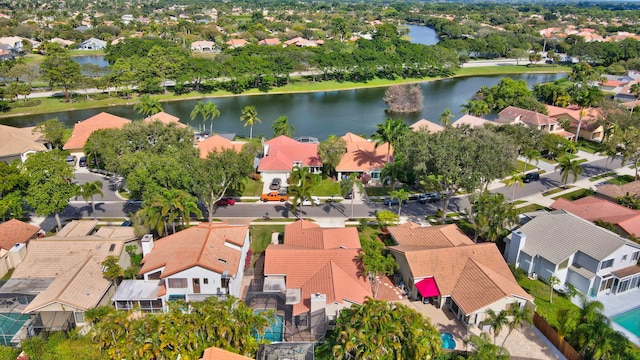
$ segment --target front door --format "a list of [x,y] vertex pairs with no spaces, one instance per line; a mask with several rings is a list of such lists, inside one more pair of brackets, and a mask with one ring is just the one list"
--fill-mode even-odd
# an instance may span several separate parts
[[195,294],[199,294],[200,292],[200,279],[198,278],[194,278],[192,279],[193,293]]

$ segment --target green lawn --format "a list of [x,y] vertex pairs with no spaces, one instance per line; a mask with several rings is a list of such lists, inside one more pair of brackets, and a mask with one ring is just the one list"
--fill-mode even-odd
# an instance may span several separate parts
[[251,249],[254,254],[259,254],[264,252],[267,247],[271,242],[271,237],[273,232],[284,232],[284,225],[270,225],[254,225],[250,226],[251,245]]
[[526,206],[518,208],[516,210],[517,213],[520,214],[531,212],[534,212],[540,210],[546,209],[547,208],[543,206],[538,204],[531,204]]
[[582,188],[562,195],[560,195],[551,199],[557,200],[559,198],[563,198],[568,200],[571,201],[585,197],[591,195],[593,195],[593,191],[589,189],[586,189]]
[[318,196],[330,196],[334,195],[339,196],[341,195],[341,191],[340,184],[336,182],[329,178],[324,178],[321,182],[319,186],[314,189],[313,195]]
[[546,197],[565,190],[572,188],[574,186],[567,185],[569,186],[564,187],[560,187],[552,189],[548,191],[542,193],[542,195]]
[[245,187],[242,193],[242,196],[260,196],[263,188],[263,184],[260,182],[247,178],[245,181]]
[[609,183],[617,185],[623,185],[631,182],[635,180],[633,175],[621,175],[607,181]]
[[537,169],[537,167],[529,163],[524,162],[519,160],[516,160],[516,171],[522,172],[524,166],[525,170],[526,171],[533,170]]
[[604,178],[610,177],[615,175],[617,173],[613,172],[607,172],[607,173],[596,176],[589,178],[589,181],[594,182]]
[[536,299],[534,301],[537,307],[536,311],[552,325],[557,327],[557,313],[559,309],[578,308],[568,298],[560,294],[554,292],[552,300],[554,302],[549,302],[550,298],[550,286],[540,280],[534,280],[530,279],[525,276],[518,279],[518,284]]
[[[368,196],[386,196],[388,195],[393,191],[395,190],[390,187],[366,187],[366,192]],[[407,192],[411,192],[410,188],[405,185],[401,187],[404,188]],[[396,191],[400,189],[400,187],[396,187],[395,189]]]
[[477,67],[464,67],[458,70],[455,76],[469,76],[490,75],[509,74],[532,73],[551,73],[570,72],[571,68],[566,66],[546,67],[528,67],[523,65],[519,66],[515,65],[507,65],[503,66]]
[[601,143],[593,142],[582,139],[579,139],[577,149],[593,154],[597,153],[601,151],[603,146]]

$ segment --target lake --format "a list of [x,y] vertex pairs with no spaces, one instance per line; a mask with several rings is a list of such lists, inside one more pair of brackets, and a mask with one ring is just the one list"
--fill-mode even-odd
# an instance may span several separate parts
[[[245,136],[249,136],[249,127],[245,128],[240,120],[241,110],[248,105],[254,105],[262,122],[254,125],[253,136],[264,136],[268,137],[272,136],[271,123],[280,116],[288,116],[290,123],[296,127],[295,136],[313,136],[322,140],[332,134],[340,136],[348,132],[369,135],[375,132],[376,124],[384,122],[386,118],[402,118],[407,124],[411,124],[423,118],[437,122],[440,115],[448,108],[459,118],[462,104],[466,103],[481,86],[492,86],[498,83],[503,76],[477,76],[426,82],[420,84],[424,97],[424,108],[417,113],[394,114],[386,113],[383,99],[385,88],[377,88],[295,94],[275,94],[210,98],[205,101],[214,101],[222,115],[214,120],[214,132],[223,133],[234,133]],[[75,123],[103,111],[134,120],[141,119],[141,115],[133,111],[133,106],[117,106],[112,107],[13,117],[0,118],[0,124],[22,127],[34,125],[42,121],[56,117],[70,127]],[[162,103],[165,111],[180,118],[182,122],[190,125],[196,129],[202,128],[203,124],[200,119],[190,120],[190,113],[198,100],[184,100]],[[524,79],[530,87],[539,82],[553,81],[566,76],[565,74],[522,74],[510,75],[511,79]],[[207,122],[206,129],[210,128]]]
[[405,26],[409,27],[409,32],[408,36],[411,42],[419,44],[428,45],[434,45],[438,43],[439,39],[434,29],[426,26],[406,24]]

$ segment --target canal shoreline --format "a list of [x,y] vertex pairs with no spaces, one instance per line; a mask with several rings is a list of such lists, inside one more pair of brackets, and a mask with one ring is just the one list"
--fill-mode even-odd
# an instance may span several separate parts
[[[191,93],[183,95],[164,94],[151,96],[162,103],[179,101],[192,100],[224,98],[246,96],[279,95],[345,91],[386,87],[401,84],[417,84],[442,80],[466,77],[494,76],[520,74],[550,74],[561,73],[570,71],[569,67],[557,67],[553,68],[547,67],[528,67],[521,65],[508,67],[501,66],[498,72],[494,71],[496,67],[468,68],[462,68],[459,73],[449,77],[443,77],[416,79],[388,80],[376,79],[375,84],[367,83],[362,84],[352,83],[346,87],[326,88],[312,89],[314,88],[268,91],[270,92],[260,92],[256,88],[240,94],[235,94],[228,92],[222,92],[218,94],[197,94]],[[133,106],[138,102],[136,98],[126,99],[109,98],[104,100],[90,100],[74,103],[60,103],[45,110],[34,107],[33,111],[9,112],[0,114],[0,118],[8,118],[60,112],[119,106]],[[43,101],[61,101],[50,97],[43,97]],[[84,96],[81,90],[76,90],[77,95]],[[298,78],[304,75],[293,77]],[[317,82],[321,85],[324,82]],[[308,87],[309,83],[303,86]]]

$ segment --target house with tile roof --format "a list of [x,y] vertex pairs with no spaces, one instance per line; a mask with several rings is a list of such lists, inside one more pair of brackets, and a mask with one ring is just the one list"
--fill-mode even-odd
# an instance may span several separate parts
[[242,47],[248,44],[248,42],[244,39],[231,39],[227,41],[226,44],[228,47],[233,48]]
[[29,155],[42,151],[47,151],[48,149],[45,145],[45,141],[40,133],[33,134],[34,127],[22,128],[18,128],[4,125],[0,125],[0,161],[4,161],[8,164],[17,159],[24,163]]
[[210,152],[216,151],[219,152],[229,149],[231,149],[237,152],[241,151],[245,143],[245,142],[232,141],[226,138],[219,135],[213,135],[197,143],[200,158],[206,158]]
[[510,106],[498,113],[499,117],[494,121],[499,124],[521,124],[538,129],[542,132],[556,134],[570,140],[574,138],[574,134],[564,130],[560,124],[555,118],[533,111],[519,108],[514,106]]
[[375,181],[380,179],[381,170],[393,154],[393,148],[389,149],[387,142],[376,146],[376,143],[364,138],[349,132],[341,137],[346,143],[346,152],[342,157],[336,168],[339,180],[355,172],[360,177],[363,175],[369,175],[372,180]]
[[101,40],[96,38],[89,38],[81,43],[78,48],[78,49],[83,50],[101,50],[105,49],[107,45],[106,41]]
[[109,256],[120,257],[119,265],[125,269],[131,264],[127,254],[124,250],[125,242],[136,240],[132,228],[121,230],[119,226],[106,226],[96,229],[97,221],[73,221],[54,236],[30,240],[27,246],[27,252],[22,262],[16,266],[11,278],[2,288],[0,297],[19,295],[30,301],[22,310],[22,314],[30,314],[34,331],[59,331],[85,326],[84,312],[95,307],[109,304],[114,288],[113,282],[104,277],[102,262]]
[[215,42],[211,41],[196,41],[192,43],[191,44],[191,51],[194,52],[213,52],[216,47],[216,46]]
[[253,358],[248,357],[215,347],[210,347],[205,349],[201,359],[199,360],[250,360]]
[[548,213],[542,212],[533,214],[531,219],[505,239],[506,246],[504,254],[506,260],[530,274],[546,280],[553,275],[560,280],[558,288],[562,288],[568,283],[586,295],[595,297],[606,294],[619,294],[640,287],[640,267],[637,263],[640,256],[640,245],[564,210],[557,210]]
[[596,186],[596,192],[597,196],[607,199],[611,201],[618,201],[619,198],[627,196],[634,197],[640,196],[640,180],[636,180],[629,183],[620,185],[614,184],[604,184]]
[[75,124],[72,134],[63,147],[64,150],[66,150],[75,155],[84,156],[84,145],[93,132],[100,129],[112,129],[110,128],[121,129],[126,125],[131,123],[131,120],[127,119],[104,112],[98,114]]
[[422,119],[409,126],[413,131],[417,131],[425,129],[430,132],[433,133],[442,131],[445,128],[441,125],[435,123],[425,119]]
[[12,219],[0,224],[0,276],[4,276],[9,270],[15,268],[23,260],[26,255],[27,244],[30,240],[35,239],[39,236],[44,233],[39,227],[26,223],[16,219]]
[[280,39],[276,38],[269,38],[261,40],[257,43],[260,45],[279,45],[280,43]]
[[480,117],[475,116],[468,114],[466,114],[461,117],[452,123],[452,127],[458,127],[466,125],[472,128],[485,126],[485,124],[499,125],[498,123],[484,119]]
[[145,235],[142,240],[143,260],[139,274],[143,276],[143,280],[131,280],[121,283],[112,299],[117,309],[131,309],[136,305],[145,304],[156,310],[166,309],[167,302],[173,300],[200,301],[211,296],[222,296],[231,295],[239,297],[245,262],[250,243],[248,225],[230,225],[220,222],[208,224],[204,222],[155,241],[151,235]]
[[282,135],[263,143],[263,157],[259,160],[258,171],[267,190],[269,185],[274,178],[280,178],[285,186],[290,173],[295,166],[306,167],[313,173],[321,173],[322,163],[318,153],[318,143],[314,142],[304,142],[298,141],[286,136]]
[[486,312],[490,309],[498,312],[515,306],[520,307],[533,306],[533,297],[519,286],[495,244],[491,243],[473,243],[455,224],[423,227],[418,224],[408,222],[401,225],[388,228],[392,238],[397,245],[389,247],[398,264],[403,281],[411,298],[435,303],[437,307],[447,308],[467,327],[480,326],[486,318]]
[[166,125],[175,124],[176,127],[184,128],[188,127],[188,125],[180,122],[179,118],[175,116],[162,111],[147,117],[143,120],[147,123],[151,123],[157,121],[161,122],[161,123]]
[[[572,105],[565,108],[550,105],[546,105],[547,111],[550,117],[554,118],[561,123],[565,121],[570,125],[568,131],[586,140],[600,142],[604,139],[604,127],[601,125],[599,120],[603,117],[602,109],[598,108],[591,108],[585,109],[581,116],[581,110],[578,106]],[[582,120],[579,134],[576,134],[578,125],[580,120]]]
[[281,294],[286,300],[286,308],[285,315],[290,317],[284,320],[292,325],[292,332],[309,331],[311,335],[321,339],[324,335],[328,324],[335,320],[340,310],[353,304],[361,304],[372,295],[370,283],[358,258],[360,247],[357,228],[321,228],[316,224],[306,220],[300,220],[285,226],[283,243],[273,243],[266,248],[265,257],[263,293]]
[[562,198],[558,198],[550,207],[557,210],[565,210],[591,222],[602,221],[613,225],[617,228],[617,232],[623,236],[627,237],[631,235],[635,237],[640,237],[640,211],[631,209],[613,202],[593,196],[589,196],[572,201]]

